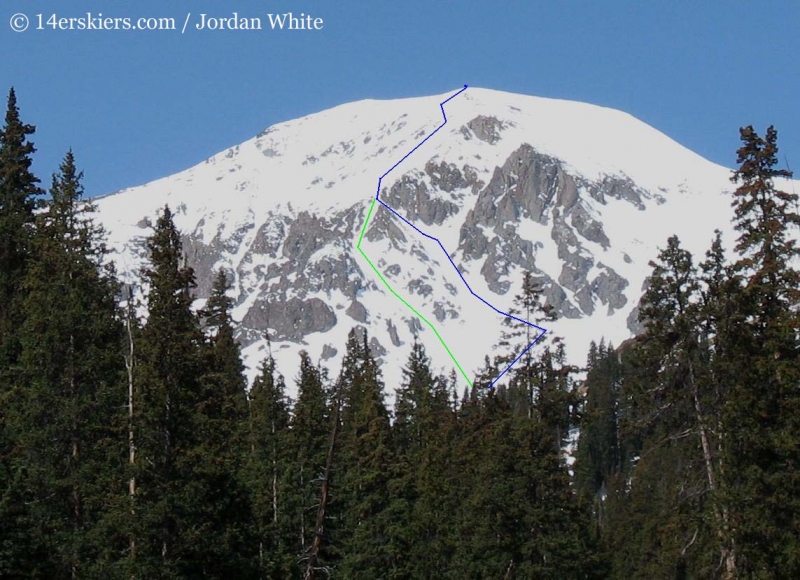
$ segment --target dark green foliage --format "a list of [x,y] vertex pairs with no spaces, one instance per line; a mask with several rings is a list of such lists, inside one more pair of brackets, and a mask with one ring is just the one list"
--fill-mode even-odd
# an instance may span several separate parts
[[30,172],[35,147],[28,139],[35,131],[35,127],[21,122],[15,92],[13,88],[9,92],[4,126],[0,134],[0,366],[6,375],[19,355],[19,339],[15,330],[22,321],[18,298],[26,262],[30,254],[29,241],[31,235],[37,196],[43,192],[37,184],[41,181]]
[[445,378],[433,376],[425,349],[415,338],[404,372],[404,381],[395,391],[395,416],[392,431],[395,453],[389,490],[389,502],[387,516],[391,523],[390,533],[394,543],[395,577],[402,578],[442,574],[445,569],[444,553],[451,549],[451,531],[447,529],[445,513],[448,505],[455,507],[458,503],[455,497],[446,498],[447,480],[451,475],[447,470],[448,452],[445,442],[451,435],[455,417],[451,408]]
[[201,570],[197,550],[207,533],[202,521],[202,509],[195,499],[207,490],[198,489],[203,460],[200,447],[202,439],[201,416],[198,412],[204,394],[201,380],[203,336],[196,316],[192,311],[194,276],[192,270],[184,266],[180,239],[167,206],[158,219],[153,236],[147,241],[152,263],[143,273],[150,287],[147,299],[148,317],[141,336],[136,371],[136,400],[134,424],[136,447],[136,494],[134,527],[130,532],[136,543],[134,569],[142,576],[178,577]]
[[350,332],[338,387],[342,393],[341,459],[337,464],[342,475],[337,476],[334,492],[343,519],[337,544],[343,555],[339,568],[345,578],[373,578],[383,575],[391,575],[397,559],[387,511],[389,504],[388,484],[394,459],[391,441],[389,415],[384,403],[383,385],[377,363],[369,348],[366,331],[359,335],[354,329]]
[[229,287],[225,272],[220,270],[215,279],[211,293],[201,314],[206,330],[206,342],[203,349],[202,395],[196,408],[197,464],[193,489],[195,505],[202,528],[213,532],[202,535],[194,548],[195,560],[205,577],[248,576],[255,570],[255,539],[250,524],[251,507],[247,487],[245,465],[249,449],[248,430],[248,405],[243,366],[230,315],[232,301],[226,294]]
[[294,521],[290,496],[290,478],[292,473],[291,456],[289,444],[289,413],[283,377],[276,370],[274,361],[270,355],[262,364],[260,373],[253,383],[250,394],[250,463],[248,471],[250,492],[255,528],[254,544],[258,567],[258,576],[265,578],[290,578],[298,574],[292,570],[296,559],[295,542],[291,539]]
[[51,198],[37,217],[35,234],[30,240],[30,255],[23,284],[24,298],[23,307],[24,321],[20,333],[19,384],[25,386],[17,398],[21,408],[13,424],[19,446],[15,459],[26,504],[32,554],[38,554],[30,574],[63,575],[91,573],[105,540],[91,532],[104,519],[106,501],[122,489],[122,482],[111,476],[123,452],[119,409],[124,403],[122,360],[117,353],[123,336],[116,303],[117,286],[111,271],[102,264],[105,252],[101,232],[87,216],[93,207],[82,200],[81,176],[77,171],[70,151],[53,180]]
[[800,217],[796,212],[797,196],[777,189],[774,180],[791,174],[777,168],[777,133],[771,126],[763,139],[750,126],[740,129],[742,145],[737,152],[740,166],[732,180],[739,185],[734,194],[735,226],[740,235],[736,248],[739,257],[733,269],[742,281],[741,291],[734,297],[741,321],[737,329],[726,332],[726,361],[735,371],[728,394],[724,417],[725,455],[725,479],[730,501],[737,509],[731,513],[731,524],[736,543],[738,570],[747,577],[759,578],[800,576],[800,470],[800,440],[797,435],[800,431],[800,355],[798,306],[800,302],[800,273],[796,268],[799,251],[796,242]]
[[34,132],[34,126],[23,123],[20,119],[14,88],[9,91],[5,123],[0,134],[0,523],[0,575],[21,565],[19,560],[28,558],[22,548],[27,527],[22,518],[22,502],[17,494],[19,474],[14,471],[11,461],[16,452],[15,441],[9,425],[19,404],[16,390],[19,386],[19,370],[17,365],[20,352],[19,329],[23,321],[21,285],[30,251],[29,242],[34,218],[35,198],[41,191],[37,185],[39,181],[30,170],[35,147],[28,139]]
[[[53,179],[50,200],[37,202],[38,180],[30,173],[33,127],[21,123],[13,90],[0,140],[0,578],[393,578],[397,579],[800,578],[800,343],[796,196],[778,188],[776,132],[770,127],[762,140],[751,127],[742,128],[734,200],[737,258],[728,263],[719,231],[699,268],[674,236],[655,260],[639,310],[647,331],[617,347],[592,344],[582,385],[566,359],[564,342],[551,338],[525,353],[492,389],[486,388],[540,332],[510,317],[501,341],[458,403],[455,378],[436,377],[424,348],[415,336],[400,385],[395,385],[394,421],[385,405],[382,374],[363,328],[350,332],[339,378],[331,385],[326,370],[301,353],[294,407],[270,351],[248,393],[225,272],[219,271],[203,309],[193,311],[194,274],[187,266],[169,208],[165,208],[147,245],[151,260],[141,279],[122,291],[106,261],[101,232],[92,222],[71,151]],[[550,327],[557,326],[533,277],[526,273],[513,315]],[[145,323],[137,320],[137,286],[147,289]],[[567,457],[580,421],[575,465]]]
[[[618,431],[619,423],[619,393],[621,377],[621,364],[612,346],[607,347],[602,340],[599,347],[592,341],[589,357],[587,377],[584,383],[585,398],[582,410],[580,435],[576,460],[576,486],[588,499],[599,500],[607,495],[610,483],[609,479],[621,472],[623,460]],[[602,520],[602,500],[595,505],[598,512],[597,517]]]
[[290,477],[290,535],[293,539],[294,555],[304,562],[312,543],[315,529],[316,508],[319,501],[320,487],[326,462],[331,426],[331,421],[323,376],[319,368],[315,367],[307,353],[303,351],[300,356],[300,372],[297,378],[297,401],[294,407],[291,420],[291,429],[288,436],[288,444],[292,462]]

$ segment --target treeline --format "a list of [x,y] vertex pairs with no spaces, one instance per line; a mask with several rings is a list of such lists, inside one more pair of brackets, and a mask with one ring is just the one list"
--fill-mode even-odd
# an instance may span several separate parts
[[[301,352],[297,369],[279,369],[268,355],[248,390],[234,328],[226,272],[219,272],[203,308],[194,308],[194,274],[187,266],[169,207],[162,211],[147,244],[150,259],[139,280],[143,303],[116,279],[71,151],[55,174],[47,196],[31,170],[33,127],[21,122],[13,89],[0,139],[0,578],[453,578],[800,578],[799,376],[797,251],[789,231],[800,223],[793,209],[797,197],[775,190],[776,134],[771,128],[763,140],[751,128],[743,129],[734,202],[739,237],[735,262],[727,262],[719,235],[699,268],[674,237],[656,261],[640,309],[647,332],[617,349],[601,343],[591,349],[585,376],[566,362],[564,342],[555,337],[525,353],[496,389],[485,388],[533,339],[529,327],[509,318],[501,340],[470,388],[457,393],[455,377],[435,376],[422,344],[413,340],[391,410],[385,401],[386,386],[364,329],[350,331],[341,367],[333,374]],[[521,318],[558,328],[531,276],[526,275],[513,312]],[[296,399],[288,399],[285,375],[296,384]],[[575,464],[567,457],[580,428]]]

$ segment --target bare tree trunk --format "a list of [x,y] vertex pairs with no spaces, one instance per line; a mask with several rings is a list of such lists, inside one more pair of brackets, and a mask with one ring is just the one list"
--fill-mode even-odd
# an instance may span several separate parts
[[[706,429],[695,376],[693,363],[689,361],[689,379],[691,384],[694,406],[708,482],[709,487],[715,502],[717,498],[716,493],[718,487],[708,434]],[[728,580],[736,577],[736,569],[734,552],[728,536],[729,528],[729,517],[727,508],[724,504],[720,506],[715,505],[713,509],[717,530],[717,536],[721,544],[721,559],[725,566],[724,579]]]
[[[300,539],[302,551],[303,553],[305,550],[305,507],[300,512]],[[305,489],[304,473],[304,467],[301,463],[300,468],[300,489],[303,490]]]
[[325,512],[329,500],[330,480],[333,467],[335,447],[338,434],[341,404],[341,399],[337,397],[336,409],[332,429],[329,446],[320,494],[320,500],[318,506],[315,525],[314,537],[310,549],[306,570],[304,576],[304,580],[314,580],[316,571],[318,568],[319,552],[321,548],[324,530]]
[[[79,453],[79,440],[77,432],[77,428],[74,415],[71,419],[71,446],[72,468],[72,484],[71,495],[73,523],[73,530],[77,538],[81,525],[81,498],[79,482],[75,476],[78,471]],[[78,396],[75,381],[75,374],[73,364],[75,355],[74,340],[74,336],[70,332],[69,341],[69,364],[68,371],[69,375],[70,395],[73,399]],[[72,555],[71,574],[72,579],[78,577],[78,554],[74,551]],[[72,278],[71,272],[69,277]]]
[[515,567],[513,559],[510,562],[508,567],[504,575],[504,580],[508,580],[513,577],[513,575]]
[[272,440],[273,444],[272,463],[273,470],[272,485],[273,520],[273,522],[276,526],[276,530],[277,532],[278,514],[278,495],[277,472],[277,456],[276,427],[274,417],[271,426]]
[[[128,385],[128,417],[129,421],[128,430],[129,464],[132,471],[134,467],[136,456],[135,452],[134,423],[134,378],[133,374],[134,364],[134,341],[132,327],[132,305],[129,303],[126,321],[126,326],[128,342],[128,352],[125,356],[125,364],[127,373]],[[135,515],[134,505],[136,490],[136,481],[134,476],[132,475],[129,481],[129,489],[130,511],[131,515]],[[135,538],[132,534],[129,540],[129,556],[131,560],[135,560],[136,556],[136,545]],[[129,301],[133,301],[133,292],[131,289]]]
[[[72,490],[73,516],[73,525],[76,535],[81,526],[81,518],[82,514],[81,505],[81,499],[79,487],[77,481],[73,481]],[[72,578],[78,578],[78,557],[77,553],[74,553],[71,569],[71,574]],[[77,438],[73,436],[72,445],[72,456],[73,460],[77,465],[78,457],[78,451],[79,447]]]

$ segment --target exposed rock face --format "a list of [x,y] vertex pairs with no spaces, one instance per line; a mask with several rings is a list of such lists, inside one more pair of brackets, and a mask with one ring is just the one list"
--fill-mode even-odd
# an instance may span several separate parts
[[[669,234],[677,234],[694,255],[702,255],[701,239],[711,240],[715,226],[725,230],[729,206],[722,193],[730,188],[729,171],[704,161],[633,118],[608,109],[471,88],[445,105],[448,124],[442,126],[438,98],[354,103],[281,124],[178,174],[97,200],[98,220],[108,232],[108,245],[123,282],[144,293],[138,274],[148,261],[145,241],[165,204],[172,207],[189,265],[195,269],[198,297],[207,298],[215,273],[221,268],[231,281],[232,314],[250,373],[264,356],[268,334],[279,367],[291,373],[301,349],[336,373],[348,331],[356,324],[369,333],[368,343],[384,359],[387,384],[398,385],[414,333],[440,372],[449,372],[449,350],[468,374],[476,373],[485,353],[492,353],[502,329],[502,317],[478,300],[507,313],[513,306],[524,270],[530,273],[560,320],[544,326],[566,339],[569,362],[579,364],[590,339],[621,342],[640,327],[634,311],[648,267]],[[360,252],[355,248],[381,176],[382,199],[394,209],[375,203]],[[393,214],[394,210],[429,236],[423,236]]]
[[379,357],[385,356],[387,353],[386,349],[384,348],[376,337],[372,336],[369,340],[369,346],[370,350],[374,356]]
[[396,347],[405,344],[400,339],[396,328],[392,320],[388,319],[386,322],[389,335],[393,345]]
[[[383,190],[381,199],[416,225],[436,227],[460,215],[460,235],[454,258],[474,262],[491,292],[501,295],[511,292],[510,275],[517,269],[530,271],[559,317],[574,318],[593,314],[601,304],[610,314],[628,304],[624,293],[629,283],[613,269],[597,262],[587,242],[608,250],[611,243],[602,223],[585,200],[606,204],[608,199],[622,200],[644,210],[646,200],[660,198],[638,187],[629,179],[606,176],[594,183],[572,175],[562,162],[524,143],[493,171],[487,184],[469,164],[458,165],[434,158],[426,163],[423,172],[408,172]],[[244,223],[231,231],[217,232],[208,244],[204,221],[183,237],[185,253],[198,278],[197,296],[208,297],[216,268],[227,267],[225,256],[236,253],[244,243],[249,244],[238,264],[233,264],[242,302],[254,289],[259,295],[243,316],[240,338],[246,344],[261,337],[268,328],[273,341],[301,341],[311,333],[328,331],[339,322],[334,310],[319,293],[340,292],[351,301],[343,313],[354,322],[366,325],[372,317],[364,304],[355,297],[366,287],[377,288],[376,282],[362,272],[352,254],[353,236],[364,218],[363,209],[356,205],[345,211],[325,216],[302,210],[294,218],[280,213],[266,215],[260,223]],[[430,263],[431,257],[414,244],[408,227],[383,207],[378,205],[365,237],[370,243],[388,239],[398,256],[409,252],[421,264]],[[379,258],[379,265],[390,280],[397,280],[407,294],[433,300],[433,314],[439,322],[460,317],[457,306],[435,295],[428,278],[437,274],[429,265],[426,274],[403,282],[405,266]],[[505,124],[492,117],[478,116],[461,128],[465,139],[475,137],[491,145],[498,143]],[[555,254],[561,264],[560,271],[549,275],[538,266],[542,253]],[[527,220],[541,226],[540,237],[521,233],[519,225]],[[393,322],[387,319],[386,327],[393,346],[404,344]],[[418,320],[406,321],[410,332],[420,332]],[[350,154],[343,144],[341,150],[323,152],[319,155]],[[256,288],[246,285],[255,273],[260,285]],[[151,220],[145,217],[138,223],[141,228],[149,228]],[[455,298],[458,290],[448,283],[447,292]],[[629,328],[638,328],[638,323],[629,318]],[[319,158],[312,156],[305,161],[311,165]],[[329,357],[336,356],[330,347],[324,353]],[[377,341],[375,351],[385,351]]]
[[429,179],[432,186],[446,193],[451,193],[459,189],[481,187],[482,183],[479,179],[475,170],[466,165],[460,170],[455,164],[443,162],[437,163],[430,161],[425,165],[425,172]]
[[367,322],[367,317],[368,315],[366,307],[360,302],[354,299],[346,311],[346,314],[358,322],[365,323]]
[[479,224],[493,228],[497,228],[509,222],[516,222],[521,218],[529,218],[542,224],[546,223],[545,211],[555,202],[561,203],[565,209],[571,208],[577,201],[577,184],[574,178],[564,171],[561,162],[546,155],[538,153],[529,145],[523,145],[510,156],[502,167],[496,168],[491,180],[479,196],[474,208],[467,217],[465,224],[466,228]]
[[623,293],[624,289],[628,286],[628,282],[620,276],[611,268],[598,264],[598,266],[606,269],[592,281],[591,286],[593,293],[598,297],[602,304],[608,305],[608,313],[610,314],[626,305],[627,299]]
[[[426,225],[441,224],[449,217],[458,211],[459,207],[455,203],[432,196],[427,184],[409,176],[404,176],[389,189],[382,192],[381,199],[411,222],[416,224],[421,222]],[[455,172],[450,172],[442,180],[452,179],[452,182],[447,182],[449,187],[455,187],[454,183],[458,183],[461,178],[460,173],[456,168]]]
[[315,297],[304,300],[297,298],[291,298],[285,301],[276,301],[272,302],[258,301],[247,313],[242,321],[244,327],[270,329],[274,331],[273,338],[278,341],[282,340],[299,341],[305,336],[313,332],[324,332],[334,327],[337,322],[337,318],[333,310],[321,300]]
[[[529,145],[522,145],[495,171],[488,185],[480,191],[474,207],[468,212],[460,233],[459,249],[466,260],[484,260],[480,272],[493,292],[503,294],[509,291],[509,284],[505,279],[514,268],[522,268],[537,275],[548,302],[560,317],[573,318],[592,314],[595,310],[595,301],[607,306],[611,312],[627,303],[623,292],[628,283],[612,270],[607,270],[589,278],[595,263],[592,252],[585,247],[586,240],[607,249],[611,245],[601,222],[594,218],[580,195],[583,191],[602,203],[606,196],[627,200],[638,207],[642,204],[642,192],[631,183],[619,179],[605,178],[599,183],[589,182],[571,175],[561,161],[538,152]],[[550,236],[562,266],[557,282],[537,268],[536,259],[538,253],[545,250],[545,241],[525,239],[518,233],[517,223],[528,218],[550,229]],[[573,299],[569,298],[565,291],[573,292]],[[488,231],[494,234],[491,239],[487,236]]]
[[321,355],[321,360],[327,360],[331,358],[335,357],[339,350],[332,345],[326,343],[323,347]]
[[462,133],[466,139],[471,138],[470,133],[474,134],[477,138],[490,144],[496,144],[500,139],[500,133],[504,127],[503,123],[496,118],[480,115],[467,123],[465,127],[462,127]]
[[626,321],[627,327],[634,336],[637,336],[644,333],[646,329],[644,324],[638,320],[640,309],[638,304],[629,314]]

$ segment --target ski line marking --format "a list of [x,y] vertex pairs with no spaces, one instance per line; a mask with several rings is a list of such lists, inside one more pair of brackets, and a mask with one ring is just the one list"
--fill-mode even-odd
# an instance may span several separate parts
[[424,232],[379,198],[383,179],[447,124],[448,119],[445,112],[444,105],[462,93],[469,87],[465,84],[461,89],[439,104],[443,118],[443,122],[382,175],[378,179],[377,191],[368,210],[356,247],[378,277],[390,292],[396,297],[432,330],[470,387],[473,387],[473,383],[433,324],[429,321],[393,289],[386,279],[365,253],[361,247],[366,230],[375,208],[376,202],[380,204],[424,237],[437,243],[466,286],[470,293],[499,314],[535,328],[541,332],[486,388],[491,389],[510,369],[517,362],[546,334],[547,330],[535,324],[505,312],[499,309],[475,293],[439,239]]

